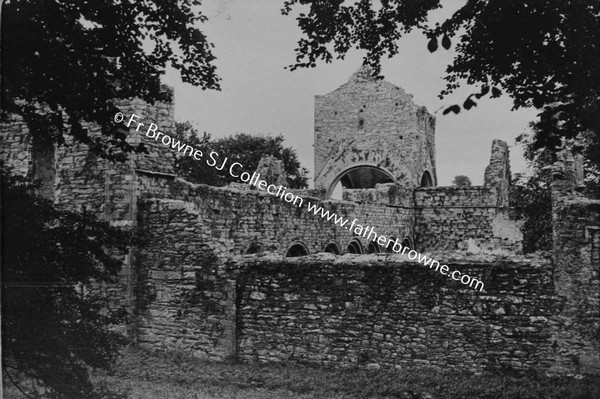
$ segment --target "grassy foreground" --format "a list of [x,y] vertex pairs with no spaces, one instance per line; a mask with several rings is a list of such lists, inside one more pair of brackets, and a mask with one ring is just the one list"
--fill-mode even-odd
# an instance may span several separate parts
[[[447,399],[600,399],[600,385],[593,377],[571,378],[566,377],[554,378],[538,375],[518,376],[511,373],[474,375],[454,370],[438,370],[427,368],[413,368],[409,370],[318,369],[300,365],[274,364],[221,363],[204,361],[173,353],[153,353],[139,349],[130,348],[124,351],[114,369],[107,373],[96,373],[94,379],[97,384],[118,392],[127,393],[131,399],[153,398],[178,399],[219,399],[224,398],[265,399],[354,398]],[[5,398],[19,398],[10,389],[4,391]]]
[[128,349],[124,353],[116,367],[110,374],[97,377],[98,381],[114,389],[129,391],[131,398],[184,398],[188,399],[239,398],[335,398],[391,398],[412,399],[439,398],[508,399],[583,399],[600,398],[600,386],[593,377],[574,378],[558,377],[552,378],[538,375],[520,376],[510,374],[478,375],[452,370],[436,370],[425,368],[406,370],[361,370],[319,369],[298,365],[272,365],[209,362],[195,359],[179,354],[152,353],[138,349]]

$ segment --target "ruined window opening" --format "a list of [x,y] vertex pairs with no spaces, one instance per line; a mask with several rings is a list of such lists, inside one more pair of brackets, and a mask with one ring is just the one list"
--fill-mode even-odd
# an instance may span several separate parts
[[392,236],[388,242],[385,248],[385,252],[389,253],[393,253],[393,247],[396,240],[396,239],[397,238]]
[[401,244],[403,248],[405,247],[411,250],[415,249],[414,248],[412,242],[409,237],[405,237]]
[[309,253],[308,249],[304,244],[300,243],[296,243],[289,248],[285,256],[288,257],[297,257],[309,255]]
[[363,248],[359,240],[354,239],[348,244],[347,249],[347,253],[356,254],[362,254],[364,253]]
[[381,249],[381,248],[378,243],[377,243],[373,241],[371,242],[370,242],[367,248],[367,253],[370,254],[378,253],[382,252]]
[[420,184],[420,187],[433,187],[433,180],[429,171],[425,171],[422,176]]
[[342,254],[341,253],[341,251],[338,245],[334,242],[330,242],[330,243],[326,245],[323,251],[324,252],[332,253],[338,255]]
[[363,118],[359,118],[358,128],[361,129],[365,128],[364,127],[364,120]]

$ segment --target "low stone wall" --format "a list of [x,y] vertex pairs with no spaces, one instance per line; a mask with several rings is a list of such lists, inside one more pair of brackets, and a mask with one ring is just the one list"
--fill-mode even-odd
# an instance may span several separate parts
[[506,367],[524,370],[532,368],[546,369],[553,363],[552,318],[560,312],[562,300],[553,294],[552,269],[549,261],[538,257],[477,257],[445,259],[447,265],[485,281],[485,292],[475,291],[413,262],[400,259],[399,255],[348,257],[317,257],[273,260],[255,259],[238,259],[231,264],[232,269],[242,270],[238,278],[238,355],[242,360],[261,361],[289,361],[333,366],[386,367],[420,365],[459,368],[474,371]]
[[[590,372],[578,361],[583,353],[596,351],[597,343],[588,335],[584,341],[557,340],[566,323],[572,331],[588,328],[565,313],[567,297],[556,294],[553,283],[553,272],[550,259],[535,255],[509,257],[488,255],[431,254],[451,267],[486,282],[484,292],[476,291],[399,255],[339,255],[323,254],[297,258],[284,258],[274,255],[239,255],[224,264],[198,246],[188,258],[198,266],[178,267],[180,248],[175,246],[162,261],[163,270],[151,270],[146,281],[149,287],[146,305],[140,308],[138,335],[141,344],[153,348],[186,351],[202,358],[223,359],[233,356],[245,361],[268,362],[292,362],[337,367],[386,368],[421,365],[458,368],[476,372],[506,368],[567,373]],[[597,314],[589,322],[598,323]]]

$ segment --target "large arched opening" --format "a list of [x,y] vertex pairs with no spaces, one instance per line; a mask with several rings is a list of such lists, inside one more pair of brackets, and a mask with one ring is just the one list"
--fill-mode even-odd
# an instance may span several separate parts
[[342,189],[360,189],[375,188],[376,184],[387,183],[392,183],[395,181],[393,175],[388,171],[379,167],[368,165],[359,165],[348,169],[338,175],[338,176],[327,190],[327,198],[332,198],[341,199],[342,194]]

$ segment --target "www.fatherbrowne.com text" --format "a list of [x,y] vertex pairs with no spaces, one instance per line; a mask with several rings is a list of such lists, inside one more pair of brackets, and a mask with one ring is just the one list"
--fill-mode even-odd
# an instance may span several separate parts
[[[199,162],[204,159],[208,165],[222,172],[226,167],[229,174],[247,184],[299,207],[304,206],[304,199],[280,185],[276,186],[260,179],[260,174],[255,172],[251,174],[244,171],[243,165],[238,162],[228,164],[229,158],[225,157],[222,161],[218,152],[212,151],[205,157],[202,151],[159,131],[157,124],[151,123],[140,132],[140,128],[147,125],[139,121],[140,116],[132,114],[125,126],[129,128],[135,128],[136,132],[144,133],[147,138],[159,141],[165,146],[169,146],[183,155],[192,157]],[[407,255],[409,259],[414,260],[432,269],[451,279],[483,292],[484,285],[482,281],[456,270],[451,271],[449,267],[414,250],[400,244],[397,239],[388,239],[382,235],[378,235],[372,227],[359,225],[357,219],[352,220],[348,226],[349,220],[322,208],[316,204],[306,201],[308,211],[341,227],[349,230],[356,235],[376,242],[384,248],[391,248],[393,252]],[[124,113],[118,112],[114,117],[115,122],[120,123],[124,121]]]

